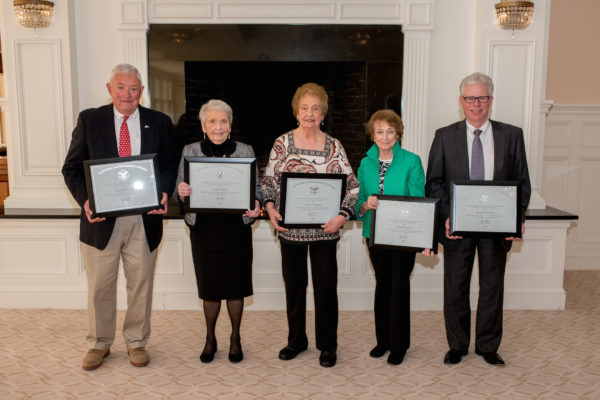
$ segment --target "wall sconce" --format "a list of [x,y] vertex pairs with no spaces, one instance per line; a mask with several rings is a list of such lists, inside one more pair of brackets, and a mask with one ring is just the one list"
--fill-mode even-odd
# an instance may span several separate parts
[[525,29],[530,23],[533,17],[534,3],[530,1],[501,1],[495,5],[495,16],[497,25],[503,29],[512,29],[512,39],[516,38],[514,34],[515,29]]
[[14,0],[13,5],[16,18],[21,25],[28,28],[33,27],[35,30],[34,36],[37,36],[37,27],[47,27],[51,22],[54,12],[54,4],[52,1],[40,0]]

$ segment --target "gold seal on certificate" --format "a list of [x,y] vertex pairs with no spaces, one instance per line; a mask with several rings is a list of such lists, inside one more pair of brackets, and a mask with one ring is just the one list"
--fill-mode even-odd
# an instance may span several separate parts
[[371,214],[370,247],[411,251],[421,251],[425,249],[432,249],[437,252],[438,215],[439,199],[386,195],[375,195],[378,199],[378,206]]
[[156,154],[83,161],[88,195],[90,207],[96,217],[116,216],[138,214],[159,208],[161,199],[158,176],[158,168]]
[[297,173],[283,172],[282,177],[280,207],[280,213],[283,219],[281,226],[288,228],[319,228],[338,214],[340,210],[340,206],[345,194],[347,176],[343,174],[311,173]]
[[482,238],[501,237],[521,237],[521,186],[519,181],[453,181],[451,185],[450,210],[450,229],[451,235]]
[[204,157],[184,157],[184,179],[192,189],[192,194],[185,198],[185,212],[244,212],[249,209],[253,209],[255,205],[256,163],[255,158],[226,158]]

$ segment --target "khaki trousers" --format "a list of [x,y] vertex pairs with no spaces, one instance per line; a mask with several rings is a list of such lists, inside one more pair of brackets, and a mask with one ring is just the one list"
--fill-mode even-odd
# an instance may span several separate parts
[[88,333],[86,339],[90,349],[104,350],[110,347],[114,340],[116,325],[116,298],[119,263],[122,259],[124,275],[126,280],[127,309],[123,325],[123,332],[127,349],[145,347],[151,331],[150,323],[154,275],[157,256],[157,249],[150,253],[141,215],[117,217],[111,238],[106,248],[99,250],[81,242],[81,248],[88,284]]

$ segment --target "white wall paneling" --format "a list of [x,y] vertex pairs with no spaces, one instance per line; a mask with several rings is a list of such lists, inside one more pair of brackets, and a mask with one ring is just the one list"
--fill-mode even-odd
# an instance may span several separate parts
[[[87,303],[87,286],[81,262],[78,219],[12,219],[0,219],[0,306],[18,308],[85,308]],[[527,221],[526,241],[516,245],[509,255],[506,277],[505,306],[511,309],[564,309],[565,294],[562,288],[562,263],[564,259],[564,237],[570,221]],[[183,220],[166,220],[163,240],[159,250],[154,292],[154,309],[200,309],[188,233]],[[350,222],[345,225],[338,247],[338,291],[341,310],[372,310],[374,282],[372,270],[362,235],[362,225],[358,222]],[[281,272],[279,242],[274,236],[268,221],[262,220],[254,225],[253,242],[255,254],[253,268],[254,295],[246,300],[246,308],[256,310],[285,309],[285,297]],[[411,305],[414,310],[442,310],[443,254],[432,260],[418,257],[412,281]],[[125,284],[121,271],[119,279],[118,298],[119,309],[126,308]],[[473,306],[477,302],[478,283],[476,269],[471,289]],[[312,290],[309,282],[308,306],[312,307]]]
[[[550,1],[535,1],[535,21],[525,29],[516,31],[513,39],[511,30],[500,30],[492,19],[481,18],[480,32],[481,66],[480,70],[487,71],[494,81],[495,89],[492,118],[519,126],[523,128],[532,188],[532,200],[529,208],[543,209],[546,204],[540,193],[542,180],[538,171],[542,165],[541,159],[544,142],[544,127],[542,110],[546,108],[545,96],[548,31],[550,13]],[[480,9],[484,16],[494,16],[496,0],[486,0]]]
[[567,238],[566,259],[566,267],[576,269],[600,269],[600,234],[598,228],[600,224],[600,210],[597,205],[600,197],[600,186],[595,183],[600,175],[600,105],[555,104],[549,113],[546,122],[546,132],[543,169],[543,194],[548,204],[578,215],[579,219],[569,231]]
[[11,2],[3,2],[2,25],[4,72],[6,83],[6,97],[10,110],[10,128],[7,133],[10,193],[5,202],[5,209],[7,213],[16,208],[35,208],[39,207],[72,208],[75,204],[66,191],[60,171],[68,144],[68,140],[78,108],[76,61],[73,51],[75,43],[71,26],[73,19],[73,0],[62,0],[55,9],[55,19],[63,23],[53,23],[49,28],[38,29],[39,36],[35,38],[33,29],[21,27],[14,18]]
[[[490,74],[495,84],[493,108],[494,115],[502,116],[502,121],[522,127],[526,134],[532,131],[532,108],[534,44],[534,42],[490,41]],[[530,135],[526,135],[527,140]]]
[[[16,133],[20,139],[20,162],[18,166],[20,180],[16,184],[27,184],[27,176],[48,175],[56,175],[56,171],[61,169],[65,154],[65,144],[64,131],[65,127],[62,92],[61,88],[62,80],[62,59],[60,53],[61,44],[59,40],[30,40],[18,40],[14,41],[15,55],[14,62],[17,82],[15,96],[18,105],[18,129]],[[61,186],[62,179],[56,181],[56,186]]]

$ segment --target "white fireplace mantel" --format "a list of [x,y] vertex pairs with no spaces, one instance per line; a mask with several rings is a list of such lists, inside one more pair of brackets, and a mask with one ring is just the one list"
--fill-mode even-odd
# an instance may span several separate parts
[[121,0],[121,7],[119,29],[122,59],[130,64],[143,66],[143,80],[148,81],[147,49],[146,34],[150,24],[313,24],[347,24],[402,25],[404,33],[404,70],[402,78],[403,85],[402,102],[405,130],[402,146],[420,155],[427,154],[430,143],[427,139],[427,135],[430,48],[431,34],[434,28],[433,23],[434,0],[391,0],[374,2],[367,0],[342,0],[264,1],[258,2],[218,0],[196,1],[166,0]]

